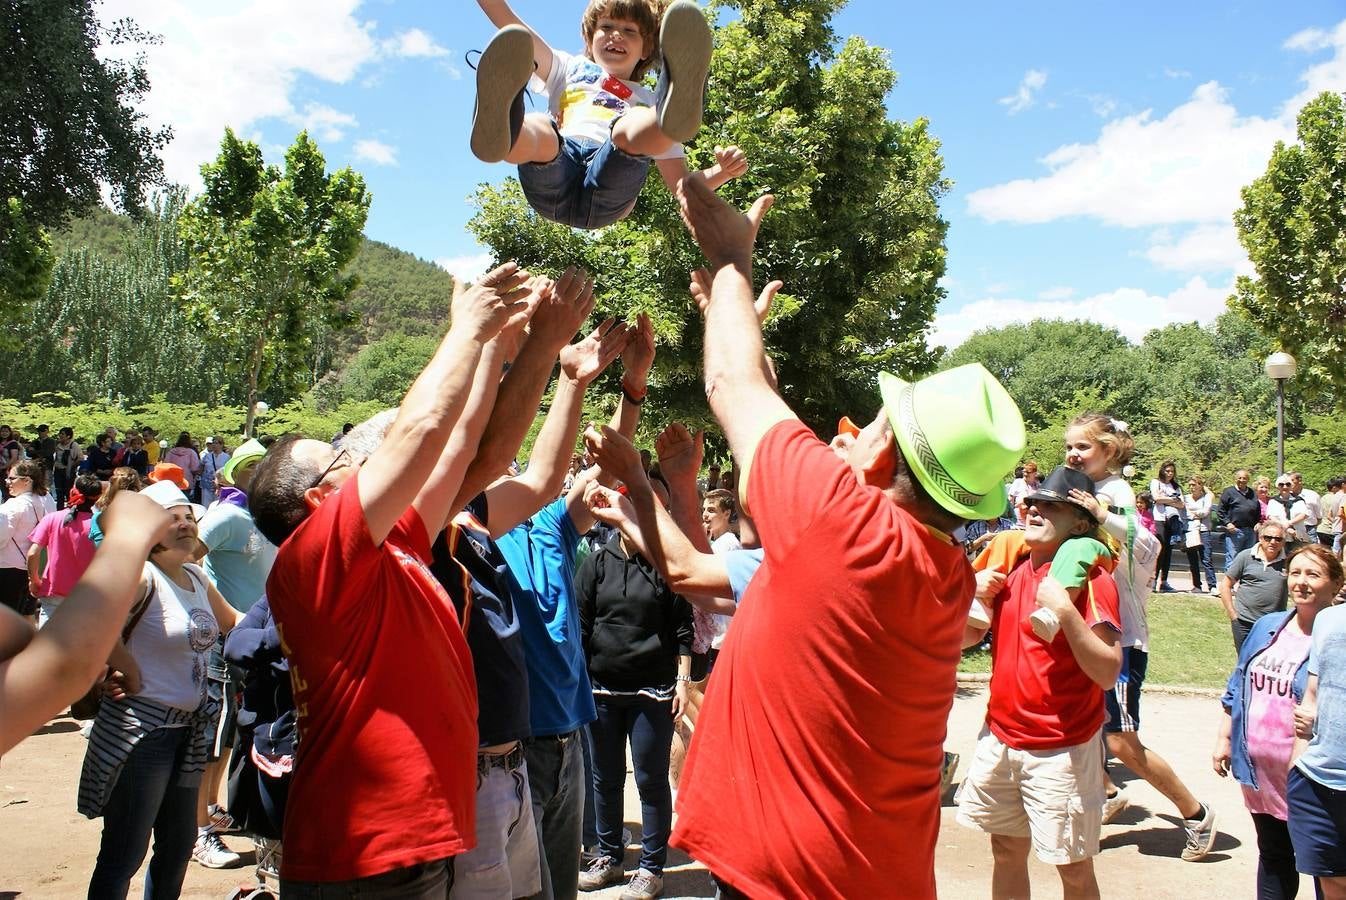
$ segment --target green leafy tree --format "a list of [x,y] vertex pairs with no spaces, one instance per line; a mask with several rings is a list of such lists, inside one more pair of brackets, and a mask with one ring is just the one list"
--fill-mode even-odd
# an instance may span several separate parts
[[1264,174],[1242,190],[1243,206],[1233,216],[1241,241],[1255,267],[1256,277],[1239,276],[1233,302],[1251,321],[1300,361],[1300,383],[1322,383],[1346,389],[1346,152],[1346,101],[1341,94],[1324,92],[1299,112],[1296,144],[1277,143]]
[[30,222],[19,199],[12,197],[0,204],[0,314],[6,324],[0,331],[0,349],[14,351],[20,346],[13,323],[22,318],[25,309],[42,297],[47,290],[55,260],[46,231]]
[[22,199],[29,221],[50,228],[99,204],[100,185],[108,184],[118,205],[127,210],[141,206],[147,188],[162,179],[162,164],[156,154],[172,136],[169,128],[151,131],[137,107],[151,88],[141,54],[128,61],[99,57],[100,39],[113,46],[152,43],[155,39],[139,30],[129,18],[100,27],[92,0],[4,0],[0,10],[0,116],[0,199]]
[[80,248],[67,251],[55,265],[49,288],[22,314],[12,319],[13,338],[23,349],[23,364],[0,369],[0,384],[8,396],[28,398],[44,392],[62,392],[79,401],[143,402],[158,394],[176,403],[212,403],[230,399],[217,374],[218,362],[172,300],[171,278],[186,267],[187,257],[176,231],[184,197],[178,190],[156,200],[151,212],[132,228],[117,252]]
[[259,147],[226,131],[218,159],[201,167],[206,190],[183,211],[180,228],[192,259],[187,270],[176,281],[180,298],[207,343],[222,350],[226,374],[241,376],[246,381],[247,433],[251,433],[254,406],[260,389],[273,389],[278,397],[294,397],[317,381],[326,367],[313,359],[324,337],[353,323],[343,304],[358,282],[343,272],[359,249],[370,200],[363,178],[349,167],[327,174],[323,155],[304,131],[286,152],[284,168],[265,165]]
[[[816,428],[834,422],[840,413],[870,416],[877,407],[876,375],[883,368],[908,376],[930,369],[935,360],[923,340],[943,293],[937,284],[944,271],[946,225],[936,205],[950,185],[943,177],[939,146],[922,118],[908,124],[888,119],[883,102],[897,81],[886,52],[852,36],[839,46],[830,22],[842,0],[746,0],[713,4],[713,10],[738,9],[739,18],[718,27],[703,129],[687,150],[689,169],[710,165],[715,145],[739,144],[748,154],[749,174],[720,188],[720,194],[742,207],[767,190],[778,196],[758,238],[755,272],[762,282],[779,277],[786,283],[765,333],[783,392],[795,410]],[[650,313],[661,341],[647,418],[661,421],[665,414],[704,424],[709,418],[700,384],[701,324],[687,290],[688,272],[702,262],[661,179],[651,176],[629,218],[593,234],[557,226],[534,215],[514,179],[478,190],[472,229],[499,259],[517,259],[526,267],[553,274],[574,263],[598,274],[599,315]]]

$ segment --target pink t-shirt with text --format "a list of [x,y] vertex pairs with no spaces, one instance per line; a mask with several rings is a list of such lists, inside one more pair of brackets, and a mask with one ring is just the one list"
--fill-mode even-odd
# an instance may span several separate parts
[[1280,631],[1271,645],[1249,663],[1245,689],[1248,699],[1246,722],[1246,738],[1259,789],[1243,786],[1245,802],[1249,812],[1269,814],[1284,821],[1287,817],[1286,791],[1289,763],[1294,741],[1293,714],[1295,703],[1292,687],[1296,672],[1309,654],[1312,637],[1291,626]]

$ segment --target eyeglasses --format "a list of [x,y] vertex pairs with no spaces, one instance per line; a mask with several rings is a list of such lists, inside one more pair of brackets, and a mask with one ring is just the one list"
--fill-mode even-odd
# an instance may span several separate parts
[[1273,536],[1265,535],[1260,539],[1267,542],[1284,542],[1284,536]]
[[353,465],[349,453],[346,449],[341,449],[325,469],[316,478],[309,487],[311,488],[319,486],[322,482],[333,470],[342,467],[338,465],[345,457],[346,461],[345,466]]

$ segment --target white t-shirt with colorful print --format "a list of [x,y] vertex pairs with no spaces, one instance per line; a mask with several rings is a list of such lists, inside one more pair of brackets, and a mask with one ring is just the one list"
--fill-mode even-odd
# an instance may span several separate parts
[[[549,110],[564,137],[586,140],[601,144],[609,138],[613,121],[631,108],[652,108],[655,104],[654,92],[638,82],[622,80],[605,72],[598,64],[584,56],[576,56],[554,50],[552,68],[542,88],[549,97]],[[675,143],[668,151],[655,157],[659,159],[682,158],[685,154],[681,145]]]

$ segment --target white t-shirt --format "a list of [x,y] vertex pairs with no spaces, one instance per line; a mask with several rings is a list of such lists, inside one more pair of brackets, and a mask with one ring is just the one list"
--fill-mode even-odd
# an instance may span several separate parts
[[[738,535],[731,531],[727,531],[711,542],[712,552],[718,555],[741,549],[741,543]],[[716,625],[716,634],[712,640],[712,649],[720,649],[724,640],[733,617],[720,614],[714,614]]]
[[1278,522],[1292,530],[1298,540],[1302,542],[1309,540],[1308,520],[1302,520],[1292,526],[1289,524],[1291,519],[1302,514],[1308,514],[1308,507],[1304,500],[1293,500],[1286,510],[1286,504],[1278,497],[1274,497],[1268,501],[1267,510],[1267,520]]
[[[631,108],[652,108],[656,104],[652,90],[637,82],[621,80],[605,72],[598,64],[584,56],[575,56],[553,49],[552,68],[542,88],[549,96],[549,110],[564,137],[586,140],[600,144],[608,140],[614,120]],[[675,143],[668,151],[653,158],[670,159],[685,157],[682,145]]]
[[1157,538],[1137,522],[1128,529],[1127,516],[1135,516],[1135,495],[1129,484],[1117,475],[1111,474],[1094,485],[1096,496],[1111,507],[1124,509],[1123,514],[1112,513],[1103,527],[1121,544],[1121,555],[1113,575],[1118,592],[1122,629],[1122,646],[1148,651],[1148,630],[1147,601],[1152,588],[1160,546]]
[[151,562],[146,562],[144,572],[153,583],[153,594],[145,612],[132,631],[127,643],[127,649],[135,659],[141,674],[142,688],[138,696],[172,708],[188,711],[197,709],[205,697],[208,654],[218,638],[219,627],[209,604],[206,575],[200,567],[192,564],[183,566],[194,584],[192,589],[180,588]]
[[1306,527],[1311,530],[1315,529],[1322,516],[1321,494],[1311,489],[1303,488],[1300,492],[1300,496],[1306,505],[1308,513],[1308,518],[1305,522]]

